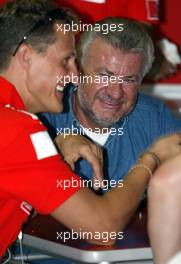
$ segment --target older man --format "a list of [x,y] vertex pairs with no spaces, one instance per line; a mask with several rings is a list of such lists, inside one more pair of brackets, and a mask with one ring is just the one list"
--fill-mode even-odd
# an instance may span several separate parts
[[[107,18],[98,23],[100,30],[89,30],[83,33],[78,44],[78,59],[81,75],[80,81],[85,81],[80,83],[77,89],[71,89],[68,99],[69,103],[69,109],[61,115],[44,114],[51,125],[51,129],[52,134],[62,134],[63,131],[68,133],[72,132],[85,134],[95,142],[102,146],[104,154],[104,170],[106,178],[118,180],[123,178],[139,156],[156,138],[172,132],[180,131],[181,127],[181,121],[176,119],[163,103],[152,98],[138,93],[138,89],[144,76],[149,70],[153,61],[153,46],[151,40],[145,31],[135,22],[119,18]],[[92,171],[89,165],[85,160],[81,160],[76,167],[76,172],[83,178],[92,178]],[[114,30],[109,30],[109,34],[105,34],[105,27],[111,29],[111,25],[114,25]],[[118,30],[121,24],[124,30]]]

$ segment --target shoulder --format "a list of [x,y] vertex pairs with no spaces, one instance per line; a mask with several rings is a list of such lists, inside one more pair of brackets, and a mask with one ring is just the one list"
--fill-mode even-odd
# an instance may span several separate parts
[[5,125],[12,126],[16,124],[16,129],[20,128],[19,129],[21,130],[24,129],[29,126],[36,126],[43,127],[43,126],[36,115],[35,115],[23,110],[18,110],[8,105],[7,106],[0,108],[1,125],[2,125],[2,122]]
[[17,110],[9,106],[5,106],[7,107],[1,107],[0,110],[0,121],[1,119],[0,126],[0,127],[1,148],[6,146],[12,142],[16,141],[17,139],[19,140],[26,136],[29,137],[29,135],[38,132],[42,131],[46,131],[46,129],[36,116],[24,111]]
[[137,122],[140,121],[145,126],[149,127],[153,130],[155,127],[155,131],[159,130],[166,133],[170,133],[176,131],[181,128],[181,120],[175,117],[171,110],[161,101],[152,97],[141,94],[139,94],[138,97],[137,102],[134,109],[130,114],[129,116],[130,120]]
[[135,110],[139,110],[146,111],[156,112],[158,113],[163,111],[167,108],[163,102],[155,98],[145,95],[141,93],[138,94],[137,102],[135,108]]

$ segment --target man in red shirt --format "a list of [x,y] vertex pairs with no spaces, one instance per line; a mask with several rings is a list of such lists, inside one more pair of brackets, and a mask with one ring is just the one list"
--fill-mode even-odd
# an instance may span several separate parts
[[[0,12],[0,121],[0,141],[0,222],[0,256],[3,256],[6,249],[16,238],[23,224],[29,215],[32,207],[42,214],[50,214],[68,227],[78,231],[88,231],[93,233],[97,232],[101,233],[106,231],[110,234],[114,233],[114,239],[110,236],[108,243],[113,243],[116,235],[127,223],[137,207],[150,178],[151,173],[156,169],[157,163],[150,152],[146,152],[140,159],[137,166],[129,173],[124,182],[124,191],[118,185],[102,197],[96,196],[90,189],[82,188],[82,183],[79,179],[60,158],[45,128],[34,114],[42,112],[62,112],[63,83],[57,81],[57,76],[76,74],[75,57],[74,36],[72,32],[63,32],[56,30],[57,23],[62,24],[70,24],[73,17],[63,9],[57,9],[48,1],[41,0],[33,1],[20,0],[7,4]],[[179,144],[181,140],[180,136],[174,135],[153,145],[150,150],[158,155],[161,161],[180,152],[181,148]],[[103,237],[90,242],[104,244]],[[65,183],[69,180],[71,188],[65,188]],[[167,154],[168,144],[172,144]]]

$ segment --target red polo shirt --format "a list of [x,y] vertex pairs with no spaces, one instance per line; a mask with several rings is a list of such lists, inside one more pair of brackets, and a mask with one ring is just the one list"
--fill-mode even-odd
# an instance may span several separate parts
[[63,184],[57,188],[57,180],[73,180],[80,181],[79,177],[73,174],[67,165],[62,161],[55,148],[45,128],[37,118],[37,117],[26,112],[22,101],[15,88],[4,79],[0,77],[0,256],[2,256],[7,248],[17,237],[23,223],[27,218],[30,213],[31,207],[35,208],[40,214],[48,214],[59,206],[77,191],[81,188],[80,187],[63,189]]

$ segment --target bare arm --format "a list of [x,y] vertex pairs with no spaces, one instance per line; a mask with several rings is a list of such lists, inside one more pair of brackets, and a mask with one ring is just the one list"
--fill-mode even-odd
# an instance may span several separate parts
[[[61,206],[52,213],[52,217],[53,216],[67,226],[77,231],[77,232],[81,230],[92,232],[92,233],[97,232],[114,232],[116,233],[124,228],[137,208],[144,192],[145,188],[148,183],[150,177],[148,172],[141,168],[133,171],[125,178],[123,187],[119,187],[113,188],[103,196],[98,196],[90,190],[86,188],[82,189],[68,200]],[[149,156],[145,155],[142,160],[148,166],[154,170],[155,164],[154,160]],[[93,243],[101,243],[101,241],[90,241]],[[114,240],[108,242],[111,244],[114,243]]]

